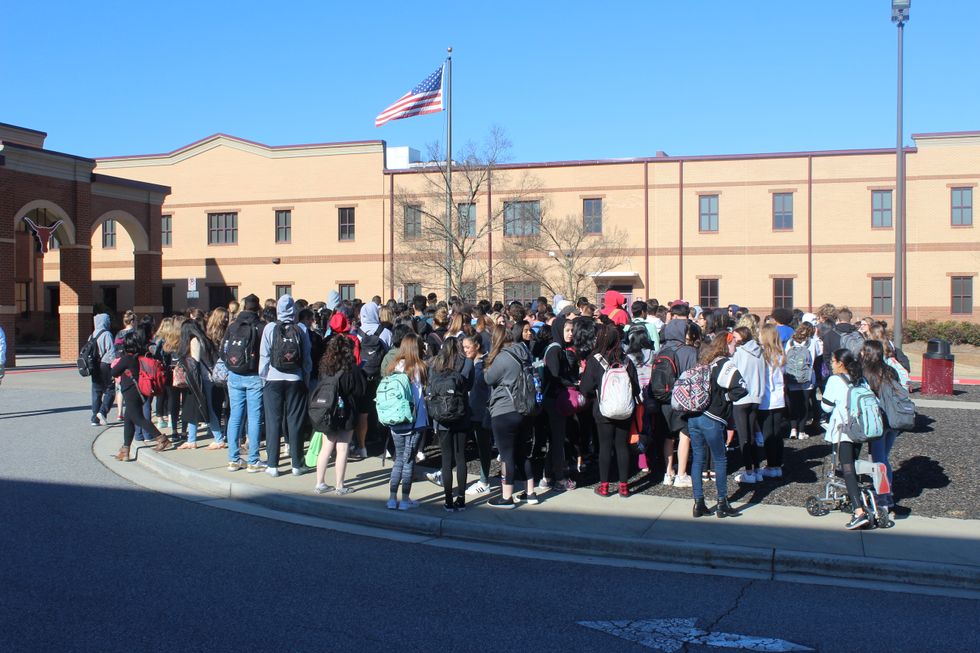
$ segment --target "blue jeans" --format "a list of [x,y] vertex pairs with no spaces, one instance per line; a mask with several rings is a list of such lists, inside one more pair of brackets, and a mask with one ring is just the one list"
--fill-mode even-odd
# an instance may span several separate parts
[[108,415],[110,409],[115,397],[115,385],[110,373],[110,368],[108,364],[100,363],[100,368],[90,377],[91,381],[91,397],[92,419],[94,422],[98,414]]
[[704,415],[698,415],[687,420],[693,455],[693,460],[691,472],[693,495],[694,499],[704,499],[702,476],[705,464],[705,449],[710,449],[714,464],[716,479],[716,486],[719,502],[727,499],[727,467],[725,433],[725,425]]
[[[892,491],[892,468],[889,461],[889,456],[899,432],[896,430],[887,429],[881,437],[871,441],[870,446],[870,451],[873,463],[884,463],[886,467],[889,486]],[[893,492],[875,496],[878,504],[886,508],[894,506]]]
[[389,487],[391,495],[395,495],[400,484],[402,488],[402,498],[409,498],[413,477],[416,451],[422,431],[414,430],[398,432],[392,429],[391,433],[395,449]]
[[227,427],[228,439],[228,458],[230,462],[238,461],[240,453],[239,440],[243,419],[247,420],[248,440],[248,464],[255,465],[260,462],[259,451],[261,429],[263,396],[263,379],[257,375],[241,375],[229,371],[228,386],[230,402],[230,415]]
[[[151,422],[152,404],[152,397],[148,398],[146,397],[142,403],[142,410],[143,416],[147,422]],[[139,426],[136,426],[135,433],[135,437],[137,441],[150,441],[154,438],[147,430]]]
[[221,428],[220,419],[215,410],[212,393],[213,393],[214,386],[204,365],[201,365],[201,384],[207,405],[207,413],[210,431],[213,438],[213,442],[220,443],[224,441],[224,436]]

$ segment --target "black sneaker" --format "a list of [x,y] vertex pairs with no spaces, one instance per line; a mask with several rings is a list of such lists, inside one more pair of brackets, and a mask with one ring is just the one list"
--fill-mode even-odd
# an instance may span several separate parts
[[870,519],[866,511],[860,515],[855,514],[849,522],[844,526],[849,530],[853,530],[861,528],[870,523]]
[[512,498],[505,499],[501,496],[497,496],[492,498],[487,501],[487,505],[492,507],[499,508],[511,509],[515,507],[515,504]]
[[462,496],[457,496],[454,501],[453,508],[458,512],[465,511],[465,498]]

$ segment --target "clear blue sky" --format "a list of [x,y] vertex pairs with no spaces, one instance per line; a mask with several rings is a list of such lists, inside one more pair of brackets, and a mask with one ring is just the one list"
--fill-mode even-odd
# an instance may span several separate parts
[[[682,155],[895,146],[896,35],[888,0],[763,1],[527,2],[250,2],[4,2],[4,35],[0,42],[0,121],[48,131],[48,148],[88,156],[167,152],[219,131],[269,144],[375,139],[420,148],[444,136],[444,113],[373,126],[374,116],[441,64],[447,44],[454,47],[454,139],[480,139],[496,123],[513,141],[511,160],[526,161],[647,156],[659,150]],[[979,40],[980,1],[914,1],[905,39],[905,132],[980,130]]]

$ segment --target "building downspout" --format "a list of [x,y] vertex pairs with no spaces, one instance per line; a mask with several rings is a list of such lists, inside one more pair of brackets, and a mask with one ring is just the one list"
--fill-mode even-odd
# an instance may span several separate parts
[[684,203],[683,199],[684,183],[683,171],[684,172],[683,159],[679,163],[679,246],[678,253],[679,275],[679,286],[678,299],[684,299],[683,288],[683,275],[684,271],[683,264],[683,231],[684,227],[683,216],[683,209]]
[[488,239],[488,300],[493,301],[493,224],[491,219],[492,213],[492,171],[487,180],[487,201]]
[[394,262],[394,197],[393,193],[394,183],[394,174],[389,174],[389,283],[390,287],[389,296],[391,299],[395,299]]
[[645,266],[645,274],[644,278],[645,290],[644,296],[648,299],[651,297],[652,293],[650,278],[650,249],[649,236],[650,232],[649,225],[649,184],[648,180],[649,162],[645,160],[644,165],[644,206],[645,244],[644,250]]
[[808,194],[807,219],[807,252],[808,270],[807,274],[808,286],[808,311],[813,313],[813,252],[812,229],[812,205],[813,207],[812,194],[813,187],[812,180],[812,156],[808,156],[808,169],[807,190]]

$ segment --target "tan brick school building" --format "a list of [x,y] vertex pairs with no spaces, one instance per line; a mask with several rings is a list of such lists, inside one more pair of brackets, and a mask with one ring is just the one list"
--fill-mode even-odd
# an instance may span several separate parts
[[[519,203],[523,215],[577,215],[596,235],[618,229],[628,233],[628,245],[620,264],[589,279],[592,297],[607,288],[664,302],[680,297],[704,305],[742,304],[762,314],[781,304],[810,310],[827,301],[851,306],[857,314],[890,315],[893,301],[895,154],[891,149],[674,157],[660,153],[650,158],[501,165],[468,212],[477,225]],[[419,290],[443,293],[443,279],[412,271],[419,266],[404,241],[408,228],[401,199],[407,193],[441,202],[427,181],[426,167],[412,163],[404,148],[386,148],[384,141],[268,146],[220,133],[166,154],[99,158],[95,173],[169,191],[145,227],[151,246],[127,217],[117,221],[99,214],[80,246],[91,246],[92,302],[115,308],[161,306],[164,313],[185,308],[189,302],[208,308],[253,291],[264,299],[285,292],[316,302],[336,288],[344,297],[404,297]],[[972,294],[980,262],[980,240],[973,224],[973,203],[980,176],[980,132],[916,134],[907,155],[908,318],[978,319]],[[479,237],[467,294],[495,299],[526,299],[549,293],[539,278],[520,278],[500,268],[502,254],[528,224],[504,218]],[[141,256],[132,252],[161,251],[161,287],[152,300],[136,272]],[[64,260],[48,255],[43,262],[43,287],[63,287]],[[36,290],[45,310],[53,311],[54,293]],[[188,299],[188,279],[196,279],[197,299]],[[8,208],[7,228],[20,209]],[[530,190],[517,188],[531,178]]]

